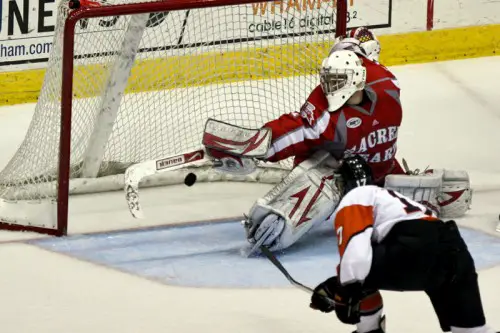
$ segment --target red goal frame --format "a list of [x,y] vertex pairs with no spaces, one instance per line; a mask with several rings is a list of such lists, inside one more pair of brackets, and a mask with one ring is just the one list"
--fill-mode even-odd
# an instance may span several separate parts
[[[202,8],[248,4],[264,2],[270,2],[274,0],[238,0],[234,1],[226,0],[162,0],[164,1],[103,6],[94,6],[91,1],[87,6],[83,4],[69,13],[65,21],[63,41],[62,80],[59,160],[57,199],[57,229],[35,226],[18,225],[0,221],[0,229],[16,231],[31,231],[56,236],[67,236],[68,223],[70,164],[73,83],[75,28],[79,20],[90,18],[138,14]],[[346,34],[347,26],[347,0],[336,0],[336,25],[335,32],[337,36]]]

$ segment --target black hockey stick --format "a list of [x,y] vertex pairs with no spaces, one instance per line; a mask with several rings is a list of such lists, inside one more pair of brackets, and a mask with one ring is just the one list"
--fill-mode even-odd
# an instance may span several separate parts
[[302,290],[306,291],[307,293],[311,294],[315,293],[313,289],[295,280],[282,265],[279,261],[270,250],[266,247],[262,245],[260,247],[261,252],[271,261],[275,267],[277,267],[288,280],[291,284],[297,287]]
[[[265,256],[274,264],[274,266],[278,268],[288,280],[291,284],[302,290],[307,292],[309,294],[314,294],[315,290],[299,282],[293,278],[283,266],[273,253],[265,246],[261,245],[260,249]],[[324,298],[327,302],[334,306],[335,302],[325,294],[315,292],[320,296]]]
[[330,305],[335,306],[334,300],[329,297],[323,292],[316,292],[311,288],[299,282],[293,278],[283,266],[273,253],[265,246],[261,245],[260,248],[261,252],[274,264],[274,266],[278,268],[288,280],[291,284],[297,287],[302,290],[306,291],[307,293],[312,294],[316,293],[320,296],[324,298]]

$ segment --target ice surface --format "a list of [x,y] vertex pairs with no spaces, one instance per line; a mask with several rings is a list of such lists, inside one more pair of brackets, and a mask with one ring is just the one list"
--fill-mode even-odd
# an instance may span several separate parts
[[[38,237],[40,235],[0,232],[0,297],[1,301],[0,322],[2,333],[107,332],[169,332],[204,333],[351,332],[353,328],[338,323],[335,316],[317,313],[308,309],[308,295],[291,287],[271,288],[199,288],[171,286],[157,281],[155,276],[140,277],[97,264],[21,242],[20,239]],[[500,157],[498,153],[500,134],[500,96],[496,77],[491,76],[500,66],[500,57],[396,67],[392,69],[401,82],[404,119],[399,135],[399,158],[405,157],[412,167],[423,168],[428,165],[470,170],[473,186],[478,189],[473,200],[473,210],[458,223],[496,236],[494,229],[500,210]],[[190,188],[151,189],[143,191],[146,219],[142,221],[132,219],[127,212],[122,193],[109,193],[71,198],[70,203],[70,232],[75,235],[100,231],[136,228],[238,216],[247,210],[258,195],[265,193],[269,186],[253,184],[198,184]],[[383,293],[388,317],[388,332],[441,332],[435,317],[424,293],[390,293]],[[0,108],[0,166],[6,163],[22,139],[29,123],[33,104]],[[487,319],[496,329],[500,329],[500,267],[480,270],[480,283]],[[305,257],[309,253],[305,244],[302,260],[299,254],[283,258],[294,274],[310,282],[307,269],[325,260],[311,255],[311,259]],[[473,234],[480,238],[468,237],[472,250],[488,266],[498,260],[497,248],[482,240],[485,235]],[[200,263],[185,263],[182,273],[196,274]],[[242,240],[228,239],[229,244],[217,243],[219,248],[233,250]],[[269,263],[268,269],[270,282],[278,276]],[[233,266],[242,274],[244,265],[232,262]],[[126,255],[134,256],[134,250],[128,250],[121,260],[126,261]],[[165,251],[156,250],[157,254],[160,258]],[[205,273],[200,268],[197,280]],[[249,269],[247,275],[257,274]],[[179,251],[187,248],[174,248]]]
[[[290,287],[288,280],[263,256],[247,258],[240,253],[242,249],[248,249],[249,245],[244,239],[244,231],[239,221],[228,223],[208,223],[178,227],[165,227],[131,231],[71,236],[63,239],[49,238],[32,242],[32,243],[55,252],[59,252],[127,272],[156,280],[171,285],[195,287],[269,288]],[[331,223],[325,223],[313,230],[290,248],[276,253],[277,257],[296,279],[310,286],[314,286],[334,274],[339,260],[336,237]],[[478,270],[494,266],[500,263],[500,239],[478,231],[462,228],[461,232],[475,260]]]

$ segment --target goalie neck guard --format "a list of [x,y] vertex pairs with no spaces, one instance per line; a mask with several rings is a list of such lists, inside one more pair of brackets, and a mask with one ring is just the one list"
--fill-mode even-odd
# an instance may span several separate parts
[[362,157],[356,155],[354,156],[345,158],[342,162],[339,172],[342,177],[340,187],[344,195],[356,187],[370,185],[374,185],[373,175],[371,169],[367,163]]

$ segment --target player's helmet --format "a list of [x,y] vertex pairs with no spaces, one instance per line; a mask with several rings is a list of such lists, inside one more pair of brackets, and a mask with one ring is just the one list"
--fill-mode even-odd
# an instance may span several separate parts
[[380,43],[374,33],[365,27],[361,27],[352,30],[346,35],[340,36],[335,39],[335,43],[330,52],[330,54],[337,51],[342,50],[350,50],[369,59],[370,60],[378,62],[381,50]]
[[331,53],[327,58],[323,60],[320,72],[320,80],[322,89],[325,94],[329,104],[328,109],[331,112],[337,111],[341,106],[345,104],[350,97],[356,92],[364,89],[366,81],[366,69],[359,58],[353,51],[345,50],[341,50],[336,52]]
[[378,61],[380,56],[381,48],[380,43],[375,35],[372,31],[365,27],[360,27],[350,31],[348,35],[349,37],[357,40],[360,42],[360,46],[364,52],[365,55],[368,59]]
[[361,55],[366,56],[365,51],[361,48],[360,41],[354,38],[345,36],[340,36],[335,39],[334,45],[330,51],[330,55],[334,52],[342,50],[349,50],[354,52],[357,54]]
[[341,174],[342,190],[343,194],[345,194],[351,190],[356,187],[370,185],[374,185],[374,182],[371,168],[368,164],[362,157],[358,155],[353,155],[355,156],[348,157],[343,160],[339,170],[340,176]]

